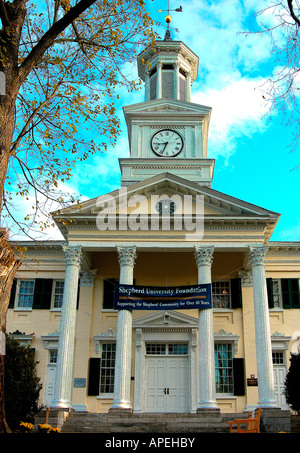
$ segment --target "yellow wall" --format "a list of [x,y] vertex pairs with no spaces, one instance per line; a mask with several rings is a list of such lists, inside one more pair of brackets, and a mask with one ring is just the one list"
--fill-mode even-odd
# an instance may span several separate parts
[[[96,357],[94,336],[105,332],[110,328],[117,331],[117,313],[112,310],[102,310],[103,282],[106,278],[119,278],[119,266],[116,252],[95,252],[90,255],[92,269],[96,269],[95,287],[81,287],[79,309],[77,313],[77,320],[75,344],[74,377],[86,377],[88,385],[88,357]],[[140,285],[170,286],[181,285],[192,285],[197,283],[197,269],[193,252],[161,252],[139,252],[134,269],[135,284]],[[252,287],[243,287],[243,308],[231,310],[214,310],[214,329],[216,333],[223,329],[227,332],[239,336],[238,349],[236,357],[245,357],[245,378],[253,374],[257,377],[253,295]],[[38,363],[38,373],[44,383],[46,374],[48,353],[40,336],[59,330],[60,311],[38,310],[27,311],[9,309],[7,327],[8,332],[19,331],[34,335],[31,346],[36,349],[36,356]],[[56,255],[40,255],[37,262],[28,260],[22,267],[18,276],[22,278],[39,278],[43,277],[64,279],[64,255]],[[212,280],[225,280],[237,277],[245,262],[245,255],[241,252],[216,252],[213,261]],[[300,310],[290,309],[291,310],[270,311],[271,334],[278,332],[291,337],[295,331],[300,330]],[[293,258],[273,257],[267,263],[267,277],[300,277],[299,267],[292,263]],[[258,400],[258,387],[246,387],[246,396],[218,400],[222,412],[239,412],[245,409],[246,404],[256,404]],[[73,389],[73,404],[87,404],[90,411],[107,411],[111,404],[111,400],[104,400],[86,396],[87,389]],[[186,314],[198,318],[197,310],[181,310]],[[145,315],[145,311],[133,311],[133,318]],[[134,373],[134,348],[133,346],[132,367],[132,376]],[[43,391],[41,392],[41,403],[43,400]]]

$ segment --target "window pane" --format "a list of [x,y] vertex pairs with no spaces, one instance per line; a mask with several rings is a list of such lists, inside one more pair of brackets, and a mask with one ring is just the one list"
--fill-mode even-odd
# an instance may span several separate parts
[[212,287],[213,307],[216,308],[230,308],[230,298],[229,281],[225,281],[221,282],[220,281],[216,282],[212,282]]
[[57,350],[55,349],[50,349],[49,352],[49,364],[55,364],[57,361]]
[[153,355],[165,355],[166,353],[166,344],[146,344],[146,354]]
[[63,299],[64,281],[56,281],[55,283],[54,302],[54,308],[61,308],[62,306]]
[[19,287],[18,306],[21,307],[31,308],[32,307],[34,291],[34,280],[23,280],[25,281],[20,281]]
[[114,381],[115,363],[115,359],[116,343],[110,344],[103,344],[102,347],[101,365],[100,374],[100,393],[114,393]]
[[169,344],[168,347],[168,351],[170,355],[187,355],[188,353],[188,345],[186,344]]
[[233,394],[233,367],[232,344],[215,343],[215,361],[216,383],[216,392],[224,394]]
[[273,352],[272,355],[273,364],[284,364],[284,357],[283,352]]

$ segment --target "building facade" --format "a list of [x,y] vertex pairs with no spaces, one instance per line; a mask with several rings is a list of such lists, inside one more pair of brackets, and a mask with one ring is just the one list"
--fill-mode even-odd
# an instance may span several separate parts
[[[191,88],[198,71],[198,57],[182,42],[167,39],[157,42],[156,48],[143,51],[138,58],[139,75],[145,83],[145,102],[124,107],[130,148],[130,158],[120,159],[121,185],[120,189],[98,198],[83,202],[80,208],[72,206],[53,216],[65,240],[19,244],[26,247],[26,257],[14,283],[8,315],[7,331],[22,342],[35,349],[39,375],[43,384],[40,403],[48,407],[94,412],[122,411],[145,412],[197,412],[205,410],[233,413],[260,407],[288,409],[282,391],[291,353],[300,353],[300,242],[272,242],[271,237],[279,218],[279,214],[222,193],[212,188],[215,161],[207,156],[208,132],[211,108],[191,102]],[[163,309],[163,299],[159,310],[114,309],[114,292],[118,284],[152,288],[190,287],[205,284],[211,285],[212,307],[203,309]]]

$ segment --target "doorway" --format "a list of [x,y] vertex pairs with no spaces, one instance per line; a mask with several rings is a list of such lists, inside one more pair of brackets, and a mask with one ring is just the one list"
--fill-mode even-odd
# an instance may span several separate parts
[[146,346],[146,379],[145,412],[174,412],[176,413],[189,411],[189,365],[188,344],[175,343],[165,344],[155,344],[148,343]]

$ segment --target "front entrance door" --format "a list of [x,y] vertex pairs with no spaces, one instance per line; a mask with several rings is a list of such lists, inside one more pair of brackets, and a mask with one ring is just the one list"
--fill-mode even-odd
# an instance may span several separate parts
[[47,407],[51,406],[53,400],[54,394],[54,389],[55,379],[56,369],[57,351],[56,349],[52,349],[50,350],[49,351],[49,355],[47,368],[46,379],[45,388],[44,401],[44,405]]
[[[152,353],[146,356],[146,412],[189,412],[189,364],[188,349],[187,345],[150,345],[160,347],[154,350],[152,346]],[[160,349],[164,353],[158,356],[154,354]]]
[[274,379],[274,383],[275,397],[277,405],[283,410],[289,410],[290,408],[286,401],[284,394],[284,385],[286,374],[286,370],[285,366],[281,366],[275,365],[273,367]]
[[284,392],[285,384],[284,386],[286,375],[286,368],[284,358],[284,352],[273,352],[272,357],[273,355],[273,365],[274,385],[275,397],[277,405],[283,410],[290,410],[289,406],[286,402],[285,395],[284,397]]

